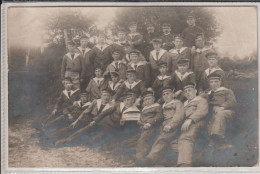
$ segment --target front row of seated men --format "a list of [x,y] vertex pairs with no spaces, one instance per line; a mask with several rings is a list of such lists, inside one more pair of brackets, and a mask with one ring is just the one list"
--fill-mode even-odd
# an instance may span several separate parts
[[[151,166],[160,162],[164,157],[166,149],[174,140],[178,140],[178,157],[177,166],[185,167],[192,166],[192,156],[196,139],[202,129],[207,126],[209,142],[208,146],[218,146],[219,150],[232,147],[225,142],[226,122],[234,117],[234,109],[236,105],[236,100],[233,91],[222,86],[222,74],[218,71],[208,74],[207,79],[209,88],[204,91],[198,91],[202,88],[196,86],[194,75],[188,71],[189,64],[185,59],[178,62],[178,69],[174,75],[182,79],[183,74],[189,80],[185,80],[178,82],[174,82],[171,76],[167,75],[167,64],[161,64],[159,70],[161,73],[155,81],[152,88],[146,88],[144,82],[137,78],[137,72],[133,69],[128,69],[126,75],[127,80],[119,83],[119,76],[117,72],[110,73],[110,81],[107,80],[108,77],[102,77],[102,70],[98,68],[95,71],[96,77],[92,79],[98,85],[86,88],[89,94],[93,91],[92,96],[74,89],[70,78],[66,78],[63,83],[65,88],[60,95],[58,102],[52,114],[53,116],[52,121],[60,117],[61,115],[69,121],[69,128],[74,129],[79,128],[74,133],[57,141],[55,145],[71,141],[83,134],[90,134],[94,130],[98,132],[97,136],[101,139],[105,139],[107,134],[113,135],[120,134],[127,122],[135,122],[140,128],[141,133],[136,145],[136,165],[141,166]],[[152,143],[150,142],[156,134],[157,129],[160,133]],[[98,140],[95,136],[91,140]],[[208,115],[209,121],[205,122]],[[182,84],[177,87],[176,84]]]

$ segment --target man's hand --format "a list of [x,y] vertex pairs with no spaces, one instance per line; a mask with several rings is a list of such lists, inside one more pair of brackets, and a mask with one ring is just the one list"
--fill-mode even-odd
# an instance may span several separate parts
[[151,126],[151,124],[149,123],[147,123],[143,125],[144,130],[145,129],[149,129]]
[[214,110],[215,113],[219,113],[217,112],[224,110],[224,107],[214,106],[213,110]]
[[51,114],[53,116],[56,114],[57,110],[58,109],[54,109]]
[[120,125],[123,126],[124,126],[125,122],[124,120],[120,120]]
[[141,101],[141,98],[137,98],[134,104],[135,106],[139,106]]
[[188,131],[191,124],[192,124],[192,120],[191,119],[187,119],[187,121],[186,119],[183,125],[182,124],[181,131],[183,131],[181,132]]
[[178,90],[175,94],[176,97],[180,95],[182,92],[182,90]]
[[165,127],[164,125],[163,131],[165,132],[169,132],[171,130],[171,126],[167,125]]
[[91,123],[88,125],[93,126],[96,124],[96,121],[91,121],[93,122],[89,122]]
[[70,121],[73,120],[73,116],[70,114],[68,114],[68,118]]
[[76,126],[78,121],[77,120],[73,122],[70,126],[70,127],[74,129]]

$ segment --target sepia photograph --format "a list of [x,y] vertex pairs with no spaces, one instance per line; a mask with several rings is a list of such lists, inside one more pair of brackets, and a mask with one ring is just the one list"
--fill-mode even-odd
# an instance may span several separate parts
[[2,85],[6,86],[6,98],[1,97],[2,107],[7,106],[2,113],[2,124],[6,125],[7,130],[1,132],[9,139],[6,143],[7,164],[8,168],[130,168],[130,170],[137,168],[173,168],[248,167],[259,168],[258,68],[258,6],[178,6],[173,4],[164,6],[123,6],[86,6],[9,6],[6,10],[6,45],[2,45],[6,51],[6,58],[2,59],[2,74],[7,80]]

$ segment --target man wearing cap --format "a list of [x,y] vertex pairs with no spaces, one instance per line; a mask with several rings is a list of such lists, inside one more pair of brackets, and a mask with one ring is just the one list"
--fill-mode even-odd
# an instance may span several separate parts
[[191,15],[188,15],[187,20],[188,27],[183,30],[182,34],[184,38],[184,45],[191,48],[191,47],[195,45],[195,38],[197,33],[202,33],[204,32],[203,29],[197,26],[196,25],[196,20],[194,15],[193,14],[189,14]]
[[101,95],[101,89],[106,88],[107,86],[107,81],[103,76],[103,72],[102,68],[98,67],[96,68],[95,69],[95,77],[91,79],[86,89],[86,91],[89,95],[89,100],[92,101],[95,99],[99,99]]
[[115,71],[114,72],[110,72],[111,81],[110,79],[108,82],[108,87],[112,92],[112,96],[114,96],[116,92],[117,92],[119,88],[122,84],[120,81],[119,77],[119,73]]
[[159,65],[159,71],[160,73],[154,81],[152,87],[152,88],[155,92],[155,96],[156,100],[160,99],[161,97],[162,91],[164,87],[169,86],[169,85],[171,81],[171,77],[168,73],[168,70],[167,63],[163,62],[160,62]]
[[[131,62],[130,57],[130,52],[133,50],[130,44],[128,43],[130,42],[126,42],[124,45],[124,49],[126,54],[124,55],[122,59],[123,63],[127,65]],[[145,57],[142,55],[140,51],[139,52],[139,59],[142,61],[146,61]]]
[[189,60],[187,59],[179,59],[177,63],[177,65],[178,69],[174,71],[174,72],[171,77],[171,81],[170,84],[176,87],[175,88],[176,94],[175,92],[176,97],[180,99],[182,101],[186,100],[185,99],[184,95],[182,90],[185,83],[190,82],[196,83],[195,75],[189,68]]
[[160,132],[159,135],[153,144],[150,152],[146,157],[146,161],[147,165],[153,165],[158,163],[164,159],[164,155],[169,144],[174,138],[174,137],[178,131],[183,121],[184,117],[184,110],[182,102],[176,99],[174,99],[174,94],[173,90],[169,87],[165,87],[162,92],[163,98],[165,102],[162,107],[164,120],[160,128]]
[[197,91],[194,83],[192,82],[187,82],[184,86],[183,88],[184,94],[187,99],[188,100],[184,102],[184,111],[185,117],[184,122],[181,127],[181,134],[178,140],[178,159],[177,166],[182,167],[192,167],[192,159],[196,138],[202,128],[206,126],[206,121],[205,119],[208,112],[208,103],[206,99],[200,96],[196,96]]
[[108,65],[104,74],[105,75],[106,75],[111,72],[118,72],[119,76],[120,79],[125,80],[126,78],[126,72],[127,66],[123,63],[121,59],[122,53],[120,50],[112,50],[112,56],[114,60],[113,61],[113,62]]
[[149,64],[145,61],[140,60],[140,51],[136,50],[132,50],[130,53],[130,58],[131,62],[128,64],[128,68],[130,68],[134,69],[137,73],[137,77],[138,79],[143,81],[144,82],[146,87],[148,87],[150,84],[150,68]]
[[141,100],[141,96],[146,90],[144,82],[142,82],[142,80],[137,79],[137,73],[135,69],[129,68],[126,73],[127,79],[120,87],[116,93],[113,100],[118,101],[124,92],[130,92],[134,93],[137,99],[137,101],[139,101]]
[[157,37],[159,37],[157,33],[156,31],[155,33],[155,27],[153,23],[150,22],[146,24],[146,28],[147,32],[145,33],[143,41],[144,49],[144,55],[147,59],[148,58],[150,53],[153,49],[153,47],[152,40]]
[[205,41],[204,34],[200,33],[199,32],[196,36],[195,43],[196,41],[196,49],[192,53],[193,55],[191,59],[191,67],[196,76],[196,78],[197,84],[198,84],[202,74],[205,70],[209,67],[208,62],[205,56],[208,52],[210,52],[215,51],[210,47],[205,45]]
[[111,57],[112,46],[106,44],[106,38],[105,34],[100,32],[98,36],[98,42],[92,49],[94,53],[94,68],[99,67],[101,67],[104,72],[108,64],[110,64],[113,60],[112,55]]
[[151,67],[151,75],[154,80],[159,74],[158,65],[161,62],[166,62],[168,66],[169,64],[170,66],[170,53],[166,50],[161,48],[162,42],[162,40],[160,39],[153,39],[153,45],[154,49],[155,50],[151,51],[149,59]]
[[136,153],[136,163],[138,166],[142,166],[144,157],[147,155],[150,145],[152,142],[151,141],[155,135],[155,133],[158,127],[160,122],[163,120],[162,109],[161,105],[157,103],[155,103],[155,99],[153,91],[149,91],[147,90],[143,95],[143,106],[144,106],[141,113],[140,121],[137,122],[140,126],[141,130],[141,134],[137,142]]
[[117,34],[117,40],[118,41],[114,42],[113,46],[112,44],[113,50],[120,50],[121,54],[121,58],[124,57],[125,53],[124,47],[126,43],[126,32],[121,26],[119,29],[118,27]]
[[[105,88],[101,90],[101,98],[93,101],[89,107],[81,113],[81,115],[69,126],[72,128],[78,127],[78,124],[80,120],[81,120],[85,117],[89,118],[92,120],[89,124],[82,128],[78,130],[74,133],[68,137],[60,140],[55,143],[57,145],[62,143],[69,142],[73,140],[79,136],[81,134],[94,126],[95,123],[93,121],[101,113],[113,106],[113,105],[111,102],[111,91]],[[98,122],[97,119],[96,122]]]
[[83,82],[83,79],[85,75],[85,66],[83,58],[80,53],[76,53],[76,48],[74,43],[72,42],[70,42],[67,44],[69,52],[68,53],[64,55],[62,62],[61,73],[61,79],[63,80],[68,77],[70,77],[72,80],[73,86],[76,88],[80,89],[80,82]]
[[181,58],[188,59],[190,62],[191,56],[191,49],[187,47],[183,47],[183,37],[180,35],[176,35],[174,38],[174,42],[175,48],[174,48],[169,51],[171,55],[171,60],[170,71],[173,72],[177,69],[177,61]]
[[199,81],[198,87],[199,89],[199,93],[203,92],[209,88],[209,82],[207,77],[211,74],[215,72],[221,75],[222,77],[222,86],[225,86],[225,73],[218,65],[218,61],[219,57],[217,53],[215,52],[209,52],[205,55],[208,61],[209,67],[203,72],[200,80]]
[[87,36],[82,36],[80,39],[80,47],[77,48],[79,51],[82,57],[83,57],[85,69],[85,75],[81,84],[81,90],[84,90],[87,86],[89,82],[91,77],[94,73],[93,65],[94,61],[94,55],[92,49],[88,47],[89,39]]
[[221,87],[221,75],[216,72],[214,72],[208,76],[210,89],[205,91],[206,93],[207,91],[209,105],[212,110],[212,115],[210,115],[210,119],[208,124],[209,146],[214,147],[217,140],[219,144],[219,149],[223,150],[224,149],[232,147],[232,145],[229,145],[225,144],[226,124],[227,121],[233,119],[235,115],[234,108],[235,108],[237,104],[235,96],[232,90],[228,89],[224,87]]
[[143,36],[141,34],[137,32],[137,23],[135,22],[130,22],[128,26],[130,31],[131,32],[127,35],[126,39],[130,44],[134,50],[135,49],[142,50],[142,46]]
[[174,42],[173,44],[174,39],[174,35],[172,34],[171,33],[171,25],[168,23],[166,23],[162,25],[162,27],[163,35],[161,36],[162,42],[162,48],[168,51],[174,48]]

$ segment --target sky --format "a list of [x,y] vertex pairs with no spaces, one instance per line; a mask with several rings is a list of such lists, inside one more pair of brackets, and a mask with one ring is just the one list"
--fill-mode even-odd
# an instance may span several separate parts
[[[220,54],[231,57],[235,55],[242,58],[257,52],[257,9],[254,7],[208,7],[208,9],[212,11],[221,25],[223,31],[214,44]],[[42,37],[44,33],[43,27],[44,29],[45,22],[48,18],[49,15],[53,15],[58,12],[58,8],[31,8],[25,8],[15,8],[9,9],[8,14],[8,40],[10,44],[21,44],[17,40],[23,40],[22,43],[23,45],[34,46],[38,46],[42,44]],[[98,20],[96,22],[97,27],[100,29],[104,28],[108,23],[112,22],[116,14],[118,7],[81,7],[76,9],[81,11],[84,15],[89,15],[89,14],[98,16]]]

